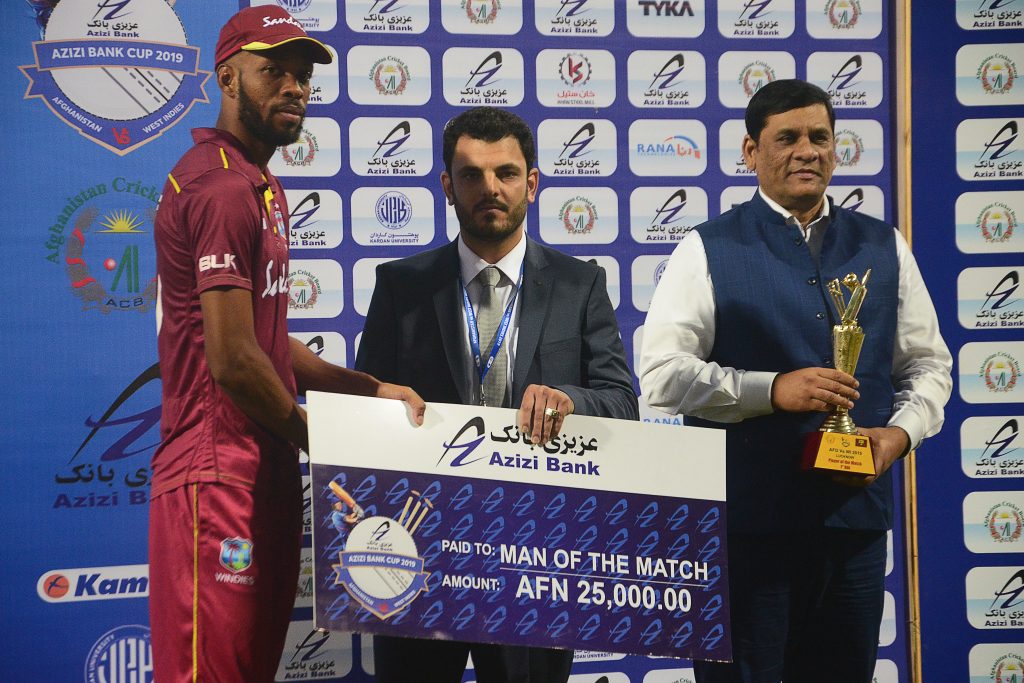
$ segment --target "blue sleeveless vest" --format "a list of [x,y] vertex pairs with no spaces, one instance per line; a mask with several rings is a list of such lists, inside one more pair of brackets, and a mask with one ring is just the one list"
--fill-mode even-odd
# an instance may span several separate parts
[[[861,427],[884,426],[891,415],[894,392],[891,376],[898,302],[898,266],[893,228],[875,219],[832,206],[818,266],[814,261],[798,227],[789,225],[756,194],[752,200],[697,228],[705,247],[716,303],[716,338],[708,360],[727,367],[783,373],[811,366],[832,367],[831,328],[839,319],[826,288],[830,280],[872,269],[866,299],[857,320],[867,334],[856,372],[861,396],[850,416]],[[729,530],[735,532],[771,532],[824,526],[857,529],[890,529],[892,522],[892,483],[889,471],[864,490],[838,485],[819,474],[798,471],[804,436],[819,428],[826,414],[816,413],[776,413],[726,425],[687,417],[686,424],[723,429],[727,431],[727,489]]]

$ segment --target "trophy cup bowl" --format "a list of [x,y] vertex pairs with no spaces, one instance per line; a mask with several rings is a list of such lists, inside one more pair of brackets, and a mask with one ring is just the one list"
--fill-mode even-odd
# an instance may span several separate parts
[[[802,466],[805,470],[873,476],[875,471],[870,441],[867,437],[859,435],[847,408],[833,405],[818,432],[810,434],[805,439]],[[834,365],[836,369],[854,376],[866,333],[857,323],[856,318],[866,294],[866,285],[871,273],[870,268],[859,282],[855,274],[846,275],[842,283],[853,294],[846,304],[837,280],[833,280],[828,286],[840,318],[840,324],[833,326],[832,335]]]

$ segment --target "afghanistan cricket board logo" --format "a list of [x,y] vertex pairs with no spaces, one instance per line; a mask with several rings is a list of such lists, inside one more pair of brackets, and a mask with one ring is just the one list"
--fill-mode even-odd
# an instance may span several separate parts
[[1019,683],[1024,680],[1024,659],[1014,653],[1009,653],[998,658],[991,668],[990,675],[991,680],[995,683]]
[[[385,620],[406,608],[419,594],[427,589],[423,558],[419,556],[413,536],[421,522],[433,508],[432,502],[416,491],[411,491],[406,503],[398,518],[378,516],[363,518],[355,514],[345,517],[345,521],[354,525],[349,534],[344,550],[338,553],[338,563],[331,565],[335,572],[334,586],[341,585],[355,600],[381,620]],[[332,486],[335,496],[339,495],[339,489]]]
[[[154,308],[157,294],[155,255],[152,248],[152,229],[159,195],[156,186],[118,177],[87,188],[70,198],[49,229],[45,246],[48,260],[56,264],[63,263],[71,290],[82,302],[83,310],[95,310],[105,314],[115,311],[148,312]],[[60,259],[61,246],[64,253]]]
[[995,202],[984,207],[976,220],[976,225],[987,242],[1005,242],[1011,238],[1017,225],[1017,218],[1013,208],[1001,202]]
[[1010,502],[1004,501],[990,508],[986,514],[985,524],[992,539],[998,543],[1015,542],[1019,540],[1024,529],[1024,514],[1017,506]]
[[1001,393],[1009,392],[1014,389],[1020,374],[1019,364],[1015,358],[1005,353],[996,353],[985,359],[979,373],[983,379],[987,388],[992,392]]
[[55,5],[51,13],[37,12],[43,40],[32,42],[36,63],[19,67],[30,81],[24,99],[40,98],[56,116],[89,139],[121,156],[141,147],[180,121],[196,102],[208,102],[204,86],[211,73],[198,69],[200,49],[188,45],[183,25],[167,0],[66,0]]
[[1015,62],[1007,56],[997,53],[986,58],[979,67],[975,76],[980,80],[984,93],[997,95],[1006,93],[1011,91],[1017,76],[1017,71]]
[[856,24],[862,12],[860,4],[858,0],[829,0],[825,8],[826,15],[832,26],[837,29],[852,29]]
[[582,196],[576,196],[564,203],[560,209],[559,214],[564,228],[570,234],[589,234],[593,230],[598,216],[596,207],[593,202]]
[[489,24],[494,22],[501,8],[501,4],[500,0],[463,0],[462,6],[469,21],[475,24]]

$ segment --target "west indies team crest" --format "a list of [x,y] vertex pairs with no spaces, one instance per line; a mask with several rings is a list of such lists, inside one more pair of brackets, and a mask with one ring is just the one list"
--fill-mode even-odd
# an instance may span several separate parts
[[149,142],[180,121],[196,102],[208,102],[204,86],[211,72],[198,69],[200,49],[188,45],[183,25],[168,0],[60,0],[34,3],[48,8],[36,10],[43,40],[32,42],[36,63],[19,67],[30,81],[24,99],[40,98],[55,115],[86,137],[121,156]]

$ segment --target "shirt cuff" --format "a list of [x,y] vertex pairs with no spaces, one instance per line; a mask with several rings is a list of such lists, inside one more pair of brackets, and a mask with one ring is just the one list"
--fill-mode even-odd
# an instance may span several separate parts
[[924,431],[919,422],[914,416],[904,412],[895,414],[889,421],[887,426],[892,427],[898,427],[904,430],[908,435],[910,442],[910,450],[916,450],[924,439]]
[[743,414],[744,418],[770,414],[774,411],[771,402],[771,391],[774,380],[778,373],[759,371],[746,371],[741,374],[740,385],[739,406]]

